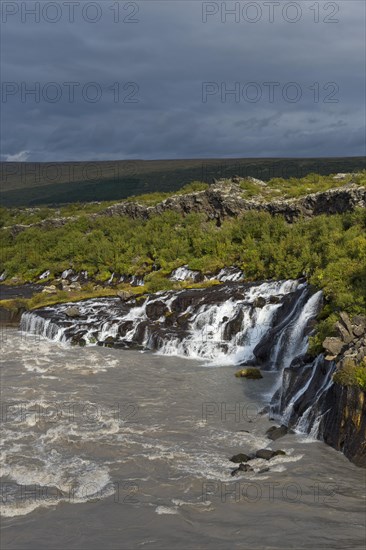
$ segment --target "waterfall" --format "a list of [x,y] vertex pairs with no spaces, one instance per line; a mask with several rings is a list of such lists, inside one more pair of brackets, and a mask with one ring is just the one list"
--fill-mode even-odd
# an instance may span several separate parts
[[[321,293],[312,294],[307,284],[297,280],[266,282],[260,284],[231,282],[204,289],[190,289],[178,291],[159,292],[138,303],[133,299],[125,304],[116,298],[92,299],[72,305],[80,311],[79,316],[68,317],[67,311],[71,304],[62,304],[48,307],[22,315],[21,330],[39,334],[53,340],[90,345],[103,344],[131,347],[139,346],[165,355],[180,356],[203,360],[215,365],[234,364],[260,364],[264,368],[285,369],[295,356],[306,349],[308,321],[316,316]],[[265,346],[264,361],[257,349]]]
[[[55,341],[76,345],[105,345],[124,348],[149,350],[164,355],[197,359],[214,366],[231,365],[252,365],[277,372],[278,376],[271,391],[270,415],[281,423],[313,438],[328,440],[334,423],[340,421],[336,416],[338,399],[346,399],[331,378],[336,367],[333,361],[326,361],[323,355],[311,359],[307,354],[308,339],[321,306],[322,293],[313,291],[303,279],[254,283],[232,281],[205,288],[158,292],[154,295],[134,297],[125,302],[116,297],[92,299],[76,303],[54,305],[22,314],[20,326],[21,331],[42,336]],[[77,310],[77,314],[70,312],[70,306]]]
[[42,336],[51,340],[57,341],[61,341],[63,333],[62,328],[57,324],[53,322],[50,318],[46,319],[40,316],[35,313],[30,312],[26,312],[22,314],[20,325],[20,330],[27,333]]

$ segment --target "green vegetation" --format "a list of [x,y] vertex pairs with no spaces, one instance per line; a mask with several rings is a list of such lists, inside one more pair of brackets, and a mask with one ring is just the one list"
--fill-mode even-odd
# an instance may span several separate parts
[[333,377],[334,382],[346,386],[357,386],[366,392],[366,363],[365,359],[362,363],[357,364],[356,362],[351,359],[346,359],[343,367],[336,371]]
[[[218,228],[214,220],[208,221],[204,214],[192,213],[183,218],[177,212],[169,211],[146,220],[117,216],[103,216],[92,218],[88,214],[102,210],[111,203],[93,203],[85,205],[76,204],[56,209],[43,208],[32,211],[1,209],[2,224],[6,226],[19,220],[23,223],[50,217],[74,216],[65,226],[47,228],[31,227],[16,235],[6,228],[0,230],[1,265],[0,272],[7,271],[7,282],[12,277],[18,277],[18,282],[37,281],[41,272],[51,270],[50,280],[60,275],[63,270],[71,268],[78,272],[86,270],[91,279],[105,283],[113,273],[145,277],[145,285],[137,293],[183,288],[189,284],[169,281],[168,276],[173,269],[185,264],[191,269],[211,274],[225,266],[236,265],[244,271],[247,280],[284,279],[306,276],[310,284],[324,292],[324,307],[319,316],[317,333],[310,341],[310,351],[315,354],[321,352],[321,344],[325,337],[332,334],[334,324],[342,310],[352,315],[365,312],[366,264],[366,219],[364,210],[332,216],[322,215],[288,224],[282,216],[272,216],[265,212],[249,211],[239,219],[227,218]],[[341,185],[331,177],[309,175],[299,180],[270,180],[265,187],[248,180],[242,183],[243,192],[250,196],[259,192],[264,199],[272,198],[272,193],[292,196]],[[59,291],[57,295],[35,296],[26,307],[35,307],[72,298],[69,293]],[[92,285],[81,292],[83,298],[109,294],[107,289],[96,289]],[[180,194],[204,190],[208,185],[199,181],[182,188]],[[152,203],[162,200],[162,195],[135,197],[139,202]],[[366,184],[366,171],[356,178],[359,184]],[[82,298],[76,292],[75,300]]]
[[[297,198],[313,192],[323,192],[329,189],[343,186],[351,181],[356,184],[366,186],[366,169],[357,175],[349,175],[343,180],[334,180],[334,175],[323,176],[311,173],[302,178],[274,178],[269,180],[265,186],[250,179],[244,179],[240,184],[243,191],[243,198],[264,201],[270,201],[276,199],[284,199]],[[78,217],[101,212],[110,206],[122,201],[107,201],[95,202],[84,203],[76,202],[56,207],[14,208],[0,207],[0,227],[6,227],[17,224],[30,225],[46,219],[72,217]],[[201,181],[193,181],[177,191],[163,192],[156,192],[139,195],[132,195],[125,199],[126,202],[135,202],[147,206],[153,206],[173,196],[203,191],[209,188],[209,184]]]

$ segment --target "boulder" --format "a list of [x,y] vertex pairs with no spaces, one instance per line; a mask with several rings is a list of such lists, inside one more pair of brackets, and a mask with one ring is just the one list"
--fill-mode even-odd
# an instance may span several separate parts
[[273,426],[266,431],[266,434],[268,438],[274,441],[284,436],[288,433],[288,429],[286,426],[282,425],[279,427]]
[[119,297],[122,302],[125,302],[129,300],[133,295],[133,293],[127,291],[121,290],[117,292],[117,296]]
[[259,379],[263,378],[262,374],[258,368],[249,367],[236,371],[235,375],[237,378],[242,377],[250,379]]
[[347,313],[345,312],[341,312],[340,314],[340,318],[342,323],[350,335],[351,333],[352,335],[352,325],[349,317]]
[[335,356],[339,355],[339,354],[342,350],[344,346],[344,342],[338,338],[334,337],[328,337],[323,341],[322,345],[324,349],[328,352],[328,355]]
[[256,298],[255,299],[253,302],[253,306],[256,308],[263,308],[266,304],[266,299],[263,297],[260,296]]
[[243,453],[240,453],[230,458],[230,461],[234,463],[239,463],[248,462],[250,459],[251,458],[247,455]]
[[261,449],[256,452],[256,457],[259,458],[267,460],[269,460],[274,457],[280,455],[286,455],[286,453],[285,452],[281,450],[273,451],[269,449]]
[[364,327],[362,328],[366,329],[366,316],[362,315],[355,315],[352,319],[352,324],[354,325]]
[[270,450],[266,449],[261,449],[256,452],[256,458],[260,458],[262,459],[269,460],[275,456],[275,451]]
[[353,326],[353,333],[356,337],[360,337],[364,334],[365,330],[366,329],[362,326],[360,325],[357,325]]
[[339,338],[346,344],[350,343],[353,339],[354,338],[352,328],[351,326],[351,332],[345,327],[343,323],[337,321],[335,325],[335,330],[338,338]]
[[78,317],[82,314],[81,313],[78,307],[74,306],[70,306],[72,307],[68,307],[65,311],[65,315],[68,317],[73,318]]
[[74,282],[70,284],[70,289],[74,291],[81,291],[82,289],[82,288],[79,282]]

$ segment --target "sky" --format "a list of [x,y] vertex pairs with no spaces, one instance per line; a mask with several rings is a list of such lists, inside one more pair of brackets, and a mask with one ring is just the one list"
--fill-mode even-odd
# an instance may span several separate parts
[[304,1],[207,2],[180,0],[122,2],[105,0],[97,2],[69,1],[3,1],[1,5],[1,160],[44,162],[88,160],[266,157],[360,156],[365,154],[365,4],[364,0]]

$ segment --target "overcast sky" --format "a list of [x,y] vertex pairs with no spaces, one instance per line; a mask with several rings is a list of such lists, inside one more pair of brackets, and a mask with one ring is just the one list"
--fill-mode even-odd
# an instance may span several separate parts
[[[98,2],[33,2],[2,2],[2,104],[1,160],[41,161],[198,158],[208,157],[266,157],[347,156],[365,154],[365,2],[349,0],[334,2],[310,1],[250,2],[153,1],[119,2],[106,0]],[[25,11],[24,6],[36,8],[35,15]],[[238,10],[234,14],[225,13],[225,7]]]

